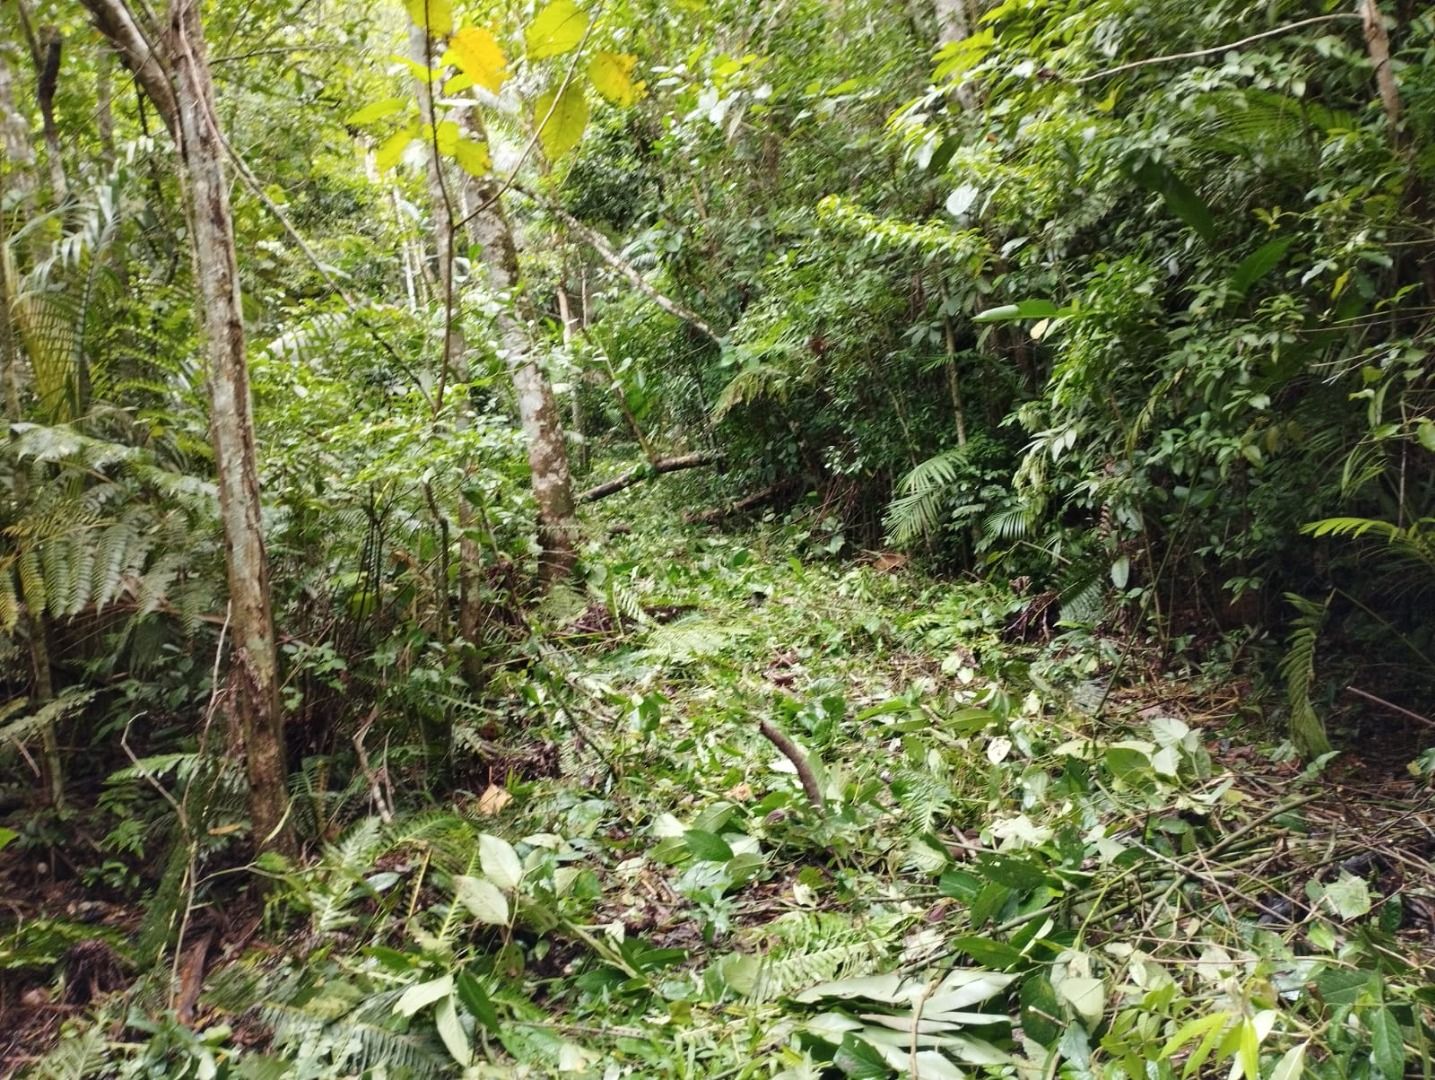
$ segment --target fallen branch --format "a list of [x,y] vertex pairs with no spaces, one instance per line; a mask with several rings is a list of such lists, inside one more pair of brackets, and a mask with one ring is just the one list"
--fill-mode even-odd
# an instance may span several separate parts
[[647,281],[637,269],[614,250],[606,237],[567,212],[555,203],[523,185],[515,183],[512,188],[537,203],[560,220],[598,254],[600,258],[658,306],[674,316],[688,323],[715,342],[722,342],[718,332],[700,316],[685,306],[665,295]]
[[697,452],[658,460],[636,466],[615,478],[597,485],[577,495],[578,503],[587,503],[599,500],[631,486],[648,477],[714,464],[720,456],[710,452]]
[[1435,728],[1435,721],[1420,714],[1395,704],[1362,689],[1352,686],[1347,686],[1347,691],[1372,703],[1383,707],[1399,715],[1428,727]]
[[815,773],[806,757],[793,741],[770,720],[762,720],[759,726],[762,733],[792,764],[796,770],[807,798],[816,809],[823,809],[824,801]]
[[747,512],[772,500],[790,487],[793,481],[789,478],[772,484],[731,503],[704,511],[685,514],[684,521],[688,524],[714,524],[728,517]]

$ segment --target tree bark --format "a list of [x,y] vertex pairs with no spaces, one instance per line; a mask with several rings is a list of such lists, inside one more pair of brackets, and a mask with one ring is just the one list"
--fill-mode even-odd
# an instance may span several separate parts
[[232,639],[229,675],[231,705],[243,745],[255,846],[290,853],[295,850],[286,784],[285,749],[267,558],[264,541],[235,238],[224,165],[225,150],[218,125],[197,0],[171,0],[164,26],[138,24],[121,0],[84,0],[100,29],[132,71],[177,141],[208,368],[210,427],[226,553]]
[[[549,378],[534,356],[526,331],[508,303],[501,305],[498,317],[501,349],[512,379],[527,447],[533,493],[536,501],[543,581],[550,582],[569,576],[576,562],[578,529],[567,452],[562,425]],[[517,249],[493,178],[471,179],[473,205],[484,208],[471,219],[471,237],[480,246],[482,264],[493,292],[507,297],[512,305],[522,305],[524,298],[518,272]],[[465,120],[473,134],[487,143],[486,133],[475,109],[469,109]]]
[[1361,0],[1360,11],[1368,53],[1372,62],[1381,99],[1391,130],[1392,139],[1398,147],[1404,141],[1401,128],[1402,102],[1391,65],[1390,43],[1383,16],[1377,0]]

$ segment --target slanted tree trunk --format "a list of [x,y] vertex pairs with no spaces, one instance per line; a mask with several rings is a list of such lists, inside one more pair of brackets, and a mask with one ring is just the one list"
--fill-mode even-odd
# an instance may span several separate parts
[[[523,308],[525,300],[518,274],[517,248],[494,180],[472,178],[471,202],[478,211],[470,223],[472,239],[479,247],[491,289],[510,301],[500,307],[498,322],[501,347],[515,390],[520,420],[525,435],[538,520],[542,578],[547,583],[568,576],[575,565],[578,530],[568,457],[561,420],[550,380],[534,355],[526,330],[513,308]],[[476,137],[488,141],[477,111],[470,109],[465,120]]]
[[[973,11],[968,7],[968,0],[934,0],[938,29],[938,42],[940,46],[951,45],[971,37],[974,23]],[[970,84],[964,84],[958,88],[955,96],[962,109],[969,110],[976,106],[977,99],[975,90]]]
[[177,141],[209,371],[210,425],[226,553],[232,643],[229,672],[230,699],[240,733],[249,788],[249,805],[256,846],[288,852],[295,848],[289,817],[282,715],[249,386],[235,239],[224,162],[225,150],[218,123],[197,0],[171,0],[164,26],[136,24],[122,0],[84,0],[100,28],[132,71]]

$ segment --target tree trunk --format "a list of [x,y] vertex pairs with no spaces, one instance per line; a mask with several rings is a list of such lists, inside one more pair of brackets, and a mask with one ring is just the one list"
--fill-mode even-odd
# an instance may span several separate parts
[[581,374],[572,356],[572,348],[577,317],[573,312],[565,282],[561,279],[555,292],[562,326],[563,342],[573,365],[573,375],[570,393],[571,432],[578,457],[580,470],[586,474],[589,467],[588,447],[583,426],[583,419],[580,389],[582,382]]
[[[534,356],[524,327],[507,304],[501,306],[498,321],[502,350],[515,390],[520,420],[525,435],[538,520],[542,578],[546,583],[569,576],[576,561],[577,523],[564,433],[550,380]],[[472,238],[481,248],[481,260],[495,294],[505,294],[512,305],[521,305],[523,297],[519,280],[516,245],[500,200],[497,184],[490,178],[473,180],[472,203],[483,210],[471,219]],[[488,141],[475,109],[470,109],[465,120],[476,137]]]
[[[431,138],[427,145],[427,169],[438,271],[437,284],[446,314],[441,376],[434,408],[443,408],[443,387],[450,372],[459,384],[468,384],[467,346],[460,323],[454,280],[456,244],[453,202],[443,172],[443,163]],[[459,632],[464,641],[475,645],[483,615],[481,595],[482,554],[474,534],[477,524],[473,507],[460,489],[457,506],[459,541]],[[422,68],[430,69],[434,47],[424,28],[410,24],[411,59]],[[422,121],[432,133],[435,118],[430,87],[423,79],[415,79]],[[471,407],[465,386],[464,394],[453,402],[454,428],[461,432],[471,424]],[[462,489],[472,474],[471,463],[466,460],[461,465]],[[470,681],[476,681],[482,673],[469,669]]]
[[209,368],[210,422],[226,550],[233,645],[230,669],[231,700],[243,740],[255,845],[287,852],[295,847],[288,817],[284,737],[266,553],[264,542],[235,239],[218,125],[197,0],[172,0],[162,42],[172,79],[188,216]]

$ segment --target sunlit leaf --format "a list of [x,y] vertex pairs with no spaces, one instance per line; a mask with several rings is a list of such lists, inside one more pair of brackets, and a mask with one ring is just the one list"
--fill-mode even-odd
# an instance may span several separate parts
[[450,50],[458,67],[473,79],[474,83],[494,93],[499,91],[508,75],[508,61],[499,43],[491,31],[479,27],[465,26],[451,38]]
[[[452,157],[470,176],[479,177],[487,175],[491,167],[491,157],[486,144],[466,138],[460,138],[452,149]],[[496,813],[496,810],[485,810],[482,800],[480,806],[480,813]],[[506,799],[512,798],[502,789],[489,788],[501,792]],[[496,796],[491,798],[485,793],[491,804]]]
[[588,25],[588,16],[571,0],[554,0],[537,14],[525,31],[525,41],[529,58],[535,60],[560,55],[574,49],[582,39]]
[[502,890],[511,891],[517,887],[523,875],[522,863],[513,847],[506,841],[499,837],[489,834],[479,834],[479,852],[481,866],[486,877]]
[[453,14],[451,0],[405,0],[405,6],[410,18],[416,26],[426,26],[432,35],[442,37],[451,33],[453,28]]
[[402,110],[406,103],[404,98],[392,97],[371,103],[354,112],[345,118],[345,123],[350,125],[361,126],[389,116]]
[[540,129],[540,140],[545,154],[550,161],[556,161],[577,145],[581,138],[589,116],[589,106],[582,86],[571,84],[555,99],[551,89],[539,97],[535,109],[535,122],[542,125]]
[[472,1062],[472,1049],[469,1038],[464,1031],[456,1011],[453,995],[442,998],[435,1012],[435,1024],[439,1035],[450,1054],[459,1065],[466,1068]]
[[442,998],[447,998],[453,990],[453,976],[445,975],[410,987],[400,997],[394,1007],[394,1013],[403,1016],[410,1017],[428,1005]]
[[641,85],[633,81],[632,74],[637,59],[635,55],[606,52],[597,52],[589,66],[589,75],[595,89],[609,102],[624,107],[634,104],[641,95]]
[[375,153],[376,166],[381,173],[389,170],[396,166],[402,158],[405,151],[417,133],[416,128],[410,125],[393,133],[380,144]]
[[456,876],[454,880],[455,899],[483,923],[491,925],[506,925],[509,917],[507,901],[501,891],[491,882],[485,879],[468,876]]

